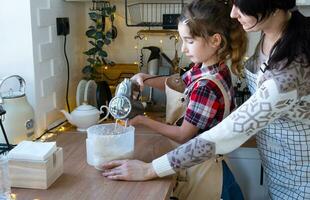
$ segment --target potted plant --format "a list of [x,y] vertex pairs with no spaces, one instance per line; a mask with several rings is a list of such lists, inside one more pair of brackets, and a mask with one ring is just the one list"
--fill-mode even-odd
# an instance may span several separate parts
[[[114,65],[114,62],[107,59],[108,55],[104,48],[111,43],[116,36],[116,29],[113,23],[114,19],[114,15],[116,11],[116,6],[111,4],[107,1],[93,1],[93,6],[88,14],[90,18],[93,23],[90,25],[85,33],[88,39],[89,44],[89,49],[82,53],[88,56],[87,61],[87,65],[83,68],[82,72],[86,77],[88,79],[96,79],[96,73],[98,73],[98,68]],[[111,20],[112,26],[109,30],[106,30],[106,19]]]

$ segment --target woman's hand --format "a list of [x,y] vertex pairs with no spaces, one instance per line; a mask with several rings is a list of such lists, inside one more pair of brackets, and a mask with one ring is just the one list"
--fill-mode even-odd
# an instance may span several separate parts
[[153,168],[151,163],[147,163],[137,160],[116,160],[103,164],[101,168],[105,171],[101,174],[110,179],[117,180],[138,181],[148,180],[156,178],[157,176]]

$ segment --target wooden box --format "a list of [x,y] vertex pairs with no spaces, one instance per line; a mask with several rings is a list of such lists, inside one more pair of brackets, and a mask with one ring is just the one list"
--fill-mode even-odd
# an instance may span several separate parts
[[29,161],[13,160],[9,160],[9,173],[12,187],[30,188],[35,189],[47,189],[63,172],[63,152],[62,148],[58,147],[56,151],[44,161]]

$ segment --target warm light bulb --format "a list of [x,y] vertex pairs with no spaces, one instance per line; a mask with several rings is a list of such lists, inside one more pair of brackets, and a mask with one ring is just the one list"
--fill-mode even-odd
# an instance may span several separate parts
[[58,131],[62,131],[60,132],[65,131],[65,126],[64,128],[63,126],[59,128]]
[[135,65],[139,64],[137,63],[139,62],[134,62]]
[[108,68],[106,65],[104,69],[107,70]]
[[134,49],[137,49],[138,48],[137,44],[135,47],[134,45]]
[[148,40],[148,38],[146,37],[143,39]]
[[12,200],[16,200],[16,194],[12,193],[11,192],[10,196]]
[[163,42],[163,40],[160,40],[161,45]]

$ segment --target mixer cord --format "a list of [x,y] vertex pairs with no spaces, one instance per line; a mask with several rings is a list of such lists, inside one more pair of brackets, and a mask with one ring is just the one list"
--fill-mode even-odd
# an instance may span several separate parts
[[144,82],[150,79],[153,79],[161,77],[167,77],[171,75],[159,75],[150,77],[144,79],[143,82]]

